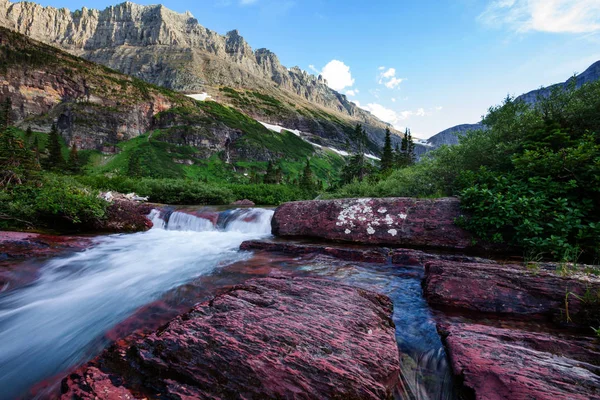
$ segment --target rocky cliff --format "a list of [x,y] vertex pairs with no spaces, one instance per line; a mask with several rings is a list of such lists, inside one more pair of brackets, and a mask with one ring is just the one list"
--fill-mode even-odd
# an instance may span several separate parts
[[372,142],[379,146],[383,143],[383,133],[387,125],[349,101],[345,96],[329,88],[322,77],[310,75],[296,67],[289,69],[281,65],[276,55],[265,48],[254,51],[236,30],[222,35],[203,27],[190,13],[181,14],[174,12],[161,5],[143,6],[128,2],[109,7],[102,11],[84,8],[74,11],[41,6],[31,2],[13,3],[7,0],[0,0],[0,24],[35,39],[61,48],[73,54],[104,65],[154,84],[187,93],[207,93],[219,100],[230,100],[217,89],[225,87],[253,90],[276,97],[283,105],[276,113],[264,109],[261,104],[244,103],[232,104],[253,117],[260,117],[267,122],[280,123],[287,127],[317,134],[338,145],[346,142],[350,128],[357,122],[365,124]]

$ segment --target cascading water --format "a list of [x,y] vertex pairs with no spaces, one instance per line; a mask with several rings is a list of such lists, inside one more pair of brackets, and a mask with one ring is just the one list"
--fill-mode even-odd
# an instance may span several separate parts
[[86,251],[48,261],[39,269],[39,278],[29,285],[0,295],[0,399],[11,399],[22,394],[35,383],[69,368],[96,351],[104,333],[142,306],[158,299],[166,292],[221,267],[247,258],[249,254],[238,252],[239,245],[245,240],[256,239],[270,235],[270,220],[274,211],[259,209],[232,212],[237,216],[229,220],[219,230],[208,220],[181,212],[172,212],[165,221],[156,209],[150,216],[155,225],[150,231],[136,234],[106,236],[98,240],[96,245]]

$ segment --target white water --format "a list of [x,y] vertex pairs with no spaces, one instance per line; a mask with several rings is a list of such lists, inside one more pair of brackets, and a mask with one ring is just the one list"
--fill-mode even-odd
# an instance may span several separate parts
[[36,382],[63,371],[86,357],[105,332],[130,315],[138,308],[158,299],[168,291],[218,268],[246,258],[247,254],[237,251],[242,241],[270,235],[270,222],[273,212],[268,210],[252,209],[233,213],[220,231],[206,220],[182,213],[173,213],[167,224],[160,220],[156,210],[151,216],[156,226],[148,232],[128,235],[115,235],[102,238],[96,246],[86,251],[47,262],[41,269],[38,279],[30,285],[4,294],[0,299],[0,399],[11,399],[21,394]]

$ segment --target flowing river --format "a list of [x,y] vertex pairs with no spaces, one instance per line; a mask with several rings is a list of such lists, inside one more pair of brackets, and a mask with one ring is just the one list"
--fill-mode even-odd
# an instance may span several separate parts
[[[398,388],[397,398],[432,399],[453,399],[452,385],[443,348],[430,312],[421,294],[422,267],[416,266],[373,265],[366,263],[345,262],[317,256],[308,257],[260,256],[238,250],[242,241],[270,237],[272,211],[263,209],[238,209],[220,213],[216,226],[210,221],[181,211],[161,216],[157,210],[150,215],[155,225],[149,232],[98,237],[89,250],[39,262],[36,278],[26,285],[0,293],[0,399],[54,397],[58,392],[56,385],[69,369],[93,357],[113,340],[120,339],[136,330],[153,329],[213,294],[216,288],[242,282],[249,277],[265,276],[276,272],[325,277],[379,291],[391,297],[395,307],[394,319],[403,368],[403,386]],[[54,383],[45,389],[40,389],[40,381]]]

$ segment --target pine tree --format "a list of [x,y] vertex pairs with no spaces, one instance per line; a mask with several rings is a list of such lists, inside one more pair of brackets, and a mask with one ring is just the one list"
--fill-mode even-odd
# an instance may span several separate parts
[[12,101],[10,97],[7,97],[3,103],[2,104],[0,111],[0,129],[7,129],[12,123],[11,112],[12,114]]
[[12,128],[0,128],[0,187],[22,184],[27,180],[33,178],[37,169],[37,165],[31,152],[17,136]]
[[39,165],[40,161],[40,153],[39,149],[40,145],[39,140],[39,136],[36,135],[33,140],[32,148],[33,150],[35,159],[37,164]]
[[65,161],[63,157],[62,152],[59,133],[57,127],[53,123],[50,134],[48,136],[48,144],[47,148],[49,153],[47,161],[47,169],[54,170],[63,170],[65,166]]
[[33,133],[31,127],[29,127],[26,129],[25,136],[25,143],[28,148],[31,144],[31,139],[33,135]]
[[314,186],[313,175],[309,158],[308,160],[307,158],[305,167],[301,176],[299,184],[300,188],[306,191],[310,192],[314,191]]
[[73,142],[69,155],[69,160],[68,165],[69,169],[72,173],[76,173],[80,172],[81,167],[80,166],[79,158],[78,154],[78,150],[75,142]]
[[141,163],[139,152],[136,151],[131,154],[129,160],[128,159],[127,172],[129,177],[140,177],[142,176],[142,172]]
[[415,158],[415,156],[414,151],[415,147],[410,130],[408,130],[407,147],[407,165],[411,165],[414,164]]
[[391,139],[391,133],[389,129],[386,129],[385,136],[385,141],[382,153],[380,168],[382,172],[386,172],[390,171],[393,167],[394,161],[394,156],[392,148]]
[[267,166],[266,173],[264,177],[264,183],[267,184],[274,184],[276,180],[275,172],[272,161],[269,160]]

